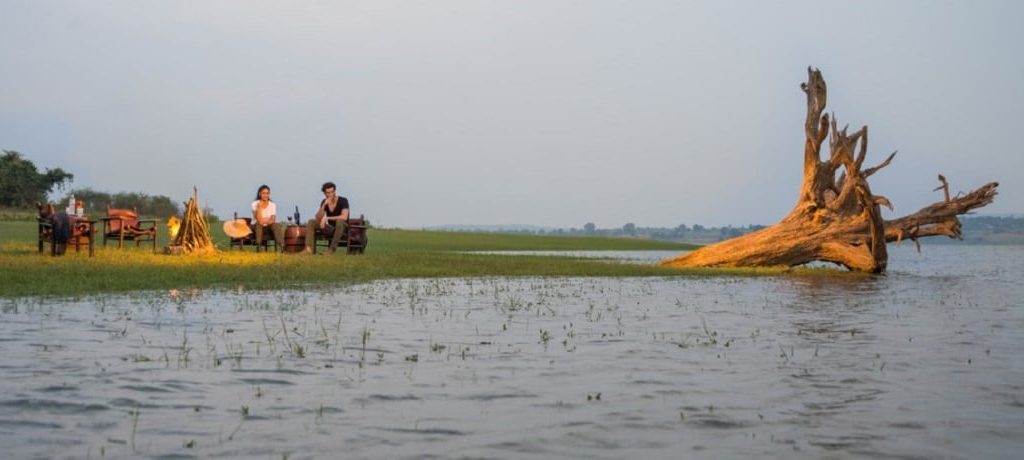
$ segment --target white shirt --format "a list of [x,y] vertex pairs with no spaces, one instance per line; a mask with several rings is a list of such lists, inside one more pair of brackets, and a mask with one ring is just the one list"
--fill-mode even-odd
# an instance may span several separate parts
[[[258,219],[257,220],[261,223],[268,219],[272,216],[276,216],[276,204],[272,201],[268,201],[267,206],[263,210],[261,215],[257,215]],[[261,201],[257,200],[253,202],[251,207],[253,212],[256,213],[260,202]]]

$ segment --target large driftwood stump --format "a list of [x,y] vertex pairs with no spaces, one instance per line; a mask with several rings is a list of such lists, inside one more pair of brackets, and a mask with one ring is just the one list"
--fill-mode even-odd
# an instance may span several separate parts
[[[808,81],[800,86],[807,96],[807,114],[805,129],[804,176],[799,198],[793,210],[777,224],[664,261],[663,265],[686,267],[796,266],[814,261],[828,261],[859,271],[878,273],[885,270],[887,263],[886,243],[910,238],[916,245],[918,238],[939,235],[962,239],[961,226],[957,216],[991,203],[997,193],[998,183],[992,182],[966,194],[950,197],[946,179],[939,174],[940,187],[945,193],[945,199],[907,216],[884,221],[879,206],[893,207],[887,198],[872,193],[868,183],[869,177],[890,164],[896,152],[875,167],[863,168],[867,147],[868,131],[866,126],[850,134],[845,127],[838,129],[835,119],[823,114],[826,104],[826,85],[819,70],[808,68]],[[823,161],[820,154],[822,143],[829,136],[829,157]]]

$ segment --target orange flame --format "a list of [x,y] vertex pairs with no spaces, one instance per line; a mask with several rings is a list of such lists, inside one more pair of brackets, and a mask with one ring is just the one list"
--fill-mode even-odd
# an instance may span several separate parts
[[171,216],[167,222],[167,227],[170,238],[171,241],[175,240],[180,228],[180,220],[175,216]]

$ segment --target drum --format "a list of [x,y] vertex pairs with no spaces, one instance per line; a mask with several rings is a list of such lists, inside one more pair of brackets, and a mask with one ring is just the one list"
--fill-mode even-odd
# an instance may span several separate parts
[[285,230],[284,238],[285,250],[287,252],[300,252],[303,250],[305,243],[306,228],[298,225],[289,225]]

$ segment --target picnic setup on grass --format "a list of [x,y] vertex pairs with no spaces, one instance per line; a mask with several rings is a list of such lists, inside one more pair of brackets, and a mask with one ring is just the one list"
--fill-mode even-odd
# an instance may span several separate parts
[[[143,219],[135,209],[128,209],[107,207],[103,216],[96,218],[85,213],[83,202],[71,195],[67,209],[56,211],[54,204],[38,204],[38,252],[42,254],[48,244],[50,256],[63,255],[71,245],[77,253],[86,247],[90,258],[95,254],[95,240],[100,239],[103,245],[116,242],[118,248],[124,248],[126,242],[134,242],[137,248],[144,243],[151,246],[153,252],[158,252],[158,219]],[[334,242],[333,227],[306,226],[300,225],[298,207],[295,214],[287,218],[289,222],[284,228],[283,247],[279,248],[276,240],[267,233],[261,241],[257,239],[257,223],[250,218],[239,218],[236,213],[234,218],[223,223],[224,233],[229,237],[228,250],[252,248],[258,253],[261,248],[268,252],[272,244],[275,251],[287,253],[300,253],[304,251],[308,227],[313,227],[311,253],[315,254],[319,247],[333,253],[334,245],[345,248],[347,254],[363,254],[368,244],[367,230],[370,222],[363,216],[345,219],[341,227],[342,235]],[[194,188],[192,197],[185,203],[182,216],[170,216],[166,223],[169,242],[162,250],[169,255],[198,255],[214,253],[218,250],[210,234],[209,220],[198,204],[198,189]]]
[[[952,194],[946,176],[938,174],[939,186],[934,191],[942,191],[944,199],[910,214],[890,220],[882,218],[881,207],[894,208],[889,199],[872,191],[868,179],[893,161],[896,151],[874,167],[865,167],[868,136],[867,125],[851,133],[846,126],[840,127],[834,114],[825,113],[828,89],[820,71],[809,67],[807,81],[799,85],[806,96],[806,117],[804,127],[803,177],[798,200],[792,211],[776,224],[661,261],[661,265],[682,268],[715,267],[791,267],[816,262],[829,262],[857,272],[884,273],[888,264],[887,243],[911,240],[920,252],[919,239],[938,235],[962,240],[962,226],[958,217],[990,204],[997,194],[998,182],[991,182],[969,192]],[[324,246],[330,252],[343,245],[349,254],[362,254],[367,246],[366,217],[350,218],[347,199],[335,195],[335,185],[329,181],[321,187],[326,196],[315,219],[302,226],[297,208],[288,225],[236,216],[222,227],[229,239],[229,248],[252,246],[256,250],[288,252],[314,253]],[[55,213],[52,205],[39,205],[39,253],[48,242],[54,255],[63,253],[66,245],[73,244],[78,252],[84,244],[92,256],[97,222],[102,221],[102,244],[117,240],[119,249],[127,241],[150,243],[156,252],[157,221],[140,219],[135,210],[107,208],[106,215],[97,220],[89,218],[72,196],[67,212]],[[167,224],[172,243],[165,248],[167,254],[199,254],[215,251],[206,221],[198,205],[198,193],[195,189],[181,220],[173,216]],[[276,218],[276,206],[269,202],[269,187],[262,185],[253,204],[253,217],[266,208]],[[344,211],[325,216],[327,200],[338,204],[332,211]],[[828,152],[821,149],[827,139]]]

